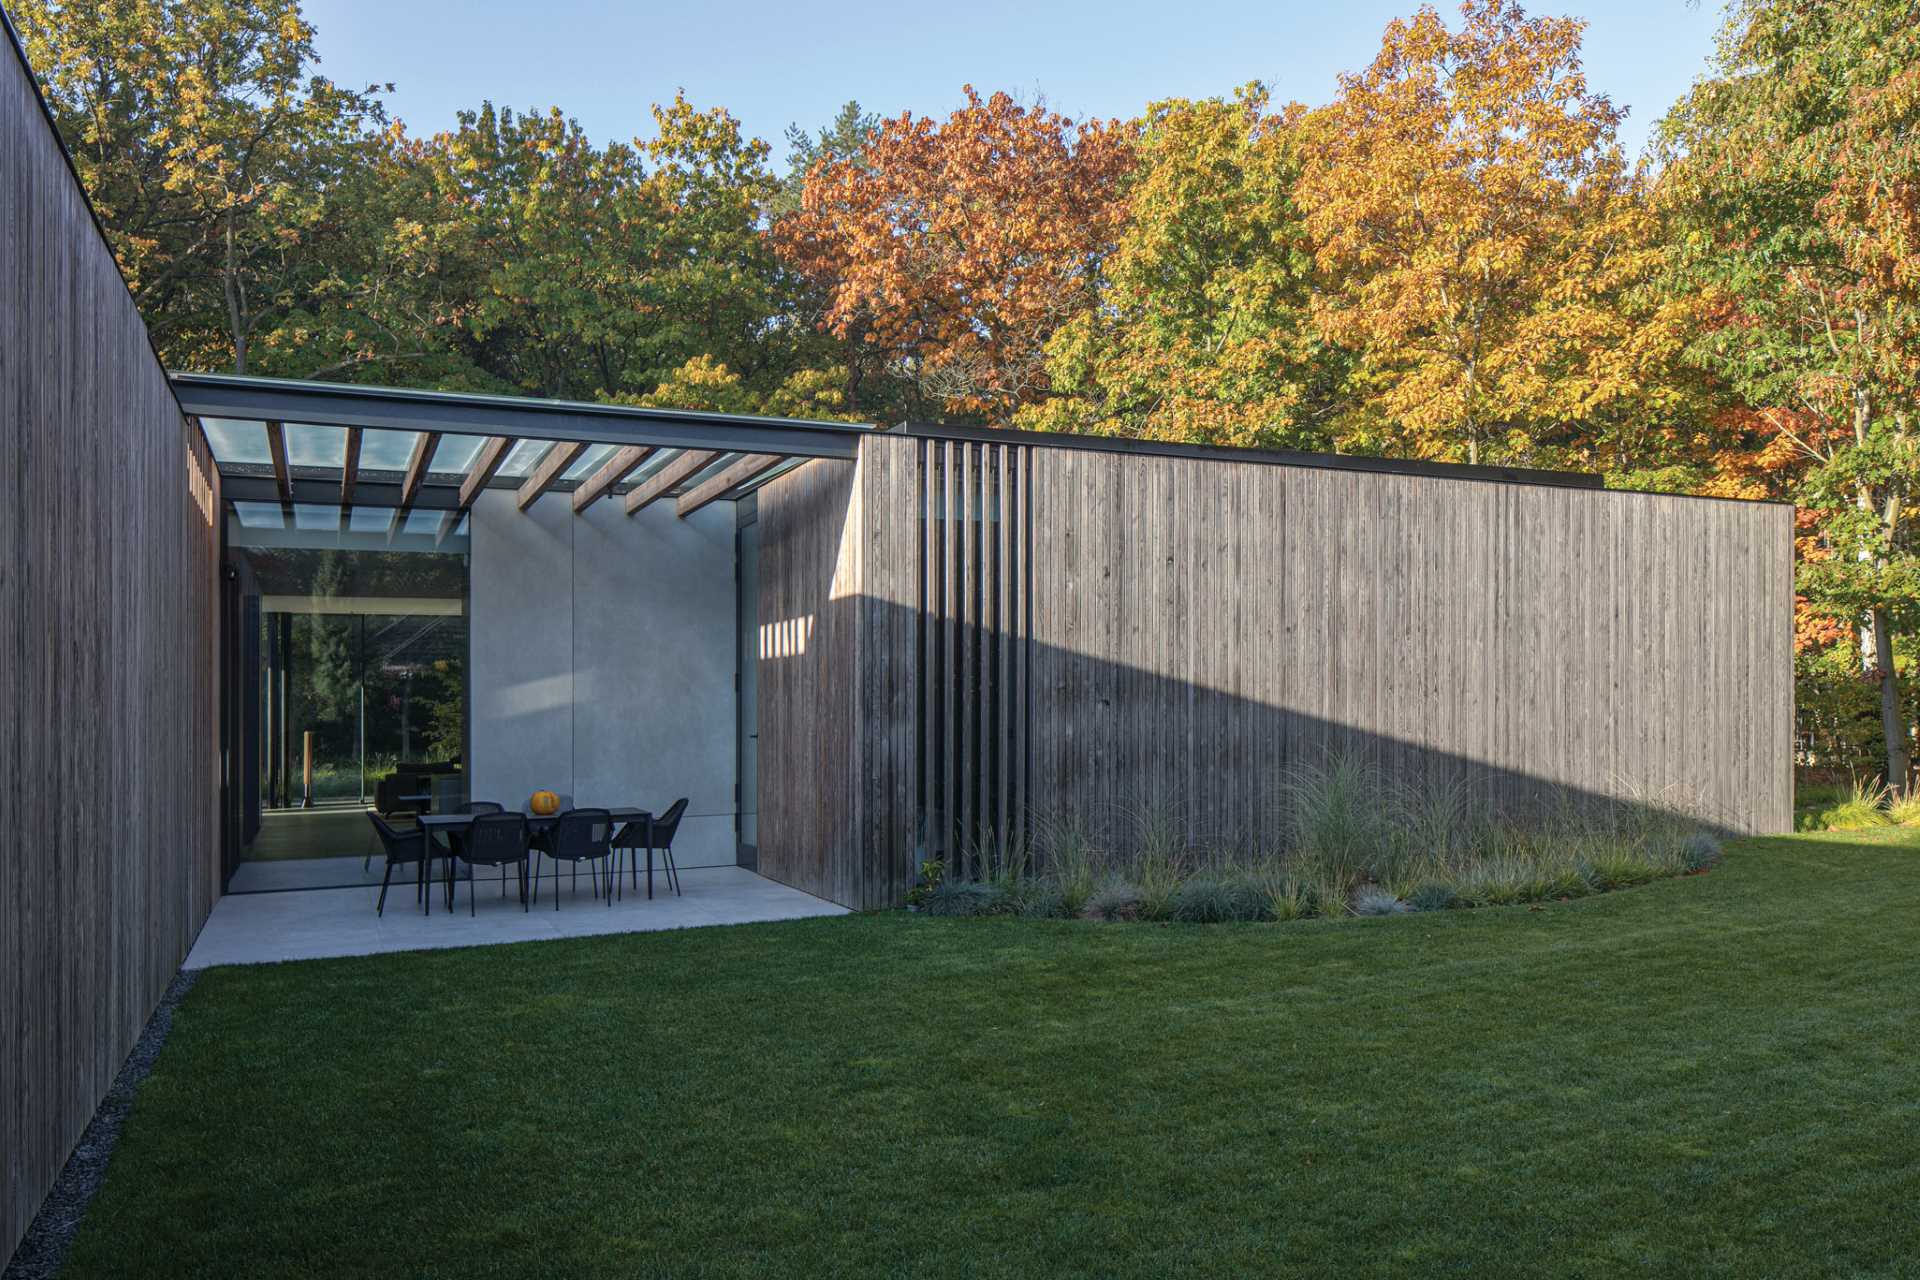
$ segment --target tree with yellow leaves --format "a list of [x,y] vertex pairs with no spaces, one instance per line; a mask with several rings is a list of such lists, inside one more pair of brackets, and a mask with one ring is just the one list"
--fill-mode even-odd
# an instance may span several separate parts
[[1103,296],[1054,335],[1049,346],[1050,396],[1020,411],[1018,426],[1226,445],[1323,448],[1344,358],[1327,347],[1313,328],[1308,303],[1313,258],[1292,195],[1300,165],[1297,106],[1269,114],[1267,89],[1256,82],[1229,99],[1169,100],[1148,107],[1127,195],[1130,217],[1106,266]]
[[1380,55],[1363,73],[1344,75],[1336,102],[1311,114],[1297,194],[1324,283],[1313,312],[1323,334],[1354,351],[1357,415],[1345,431],[1351,447],[1446,459],[1538,461],[1622,422],[1655,420],[1681,410],[1683,394],[1664,377],[1678,353],[1682,302],[1640,302],[1639,291],[1662,261],[1656,226],[1616,139],[1622,114],[1605,96],[1589,93],[1579,59],[1582,22],[1529,17],[1508,0],[1467,0],[1456,32],[1430,7],[1387,27]]

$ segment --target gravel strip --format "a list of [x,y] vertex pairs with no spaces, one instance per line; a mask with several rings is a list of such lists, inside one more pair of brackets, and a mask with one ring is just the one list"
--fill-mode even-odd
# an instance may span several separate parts
[[50,1280],[59,1273],[91,1201],[101,1185],[136,1090],[149,1074],[169,1031],[174,1011],[194,982],[198,971],[182,971],[173,979],[5,1269],[0,1280]]

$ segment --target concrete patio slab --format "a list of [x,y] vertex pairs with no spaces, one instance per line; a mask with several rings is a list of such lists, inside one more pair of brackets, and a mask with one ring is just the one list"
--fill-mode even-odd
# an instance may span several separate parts
[[415,906],[413,882],[396,883],[389,892],[385,916],[375,916],[378,886],[227,895],[218,902],[184,964],[187,968],[359,955],[848,914],[847,909],[737,867],[708,867],[681,871],[682,896],[675,897],[656,871],[654,899],[627,887],[624,898],[609,905],[590,894],[586,874],[581,874],[577,898],[566,872],[560,877],[560,908],[552,908],[553,879],[543,876],[538,907],[524,912],[510,882],[506,898],[500,896],[498,882],[482,875],[470,916],[467,882],[458,883],[456,910],[447,912],[444,897],[436,896],[431,917]]

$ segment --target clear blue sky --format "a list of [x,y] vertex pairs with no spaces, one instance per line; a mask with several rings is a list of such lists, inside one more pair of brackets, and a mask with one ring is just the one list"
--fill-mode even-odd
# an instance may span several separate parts
[[[724,3],[592,4],[577,0],[304,0],[327,75],[347,84],[393,81],[389,105],[418,134],[451,126],[456,111],[485,99],[521,109],[559,105],[601,142],[650,133],[649,105],[683,87],[697,106],[725,105],[784,160],[787,124],[823,125],[848,98],[882,114],[945,114],[959,103],[963,84],[1044,99],[1069,116],[1129,116],[1153,98],[1223,94],[1253,78],[1268,82],[1278,99],[1320,104],[1333,95],[1338,71],[1360,68],[1375,54],[1385,22],[1415,9],[1413,0],[1336,0],[1308,3],[1267,0],[981,0],[965,5],[844,0],[831,5],[749,0]],[[1528,6],[1530,13],[1571,13],[1589,20],[1584,56],[1591,86],[1631,109],[1624,140],[1637,153],[1650,127],[1701,71],[1722,13],[1720,0],[1550,0]]]

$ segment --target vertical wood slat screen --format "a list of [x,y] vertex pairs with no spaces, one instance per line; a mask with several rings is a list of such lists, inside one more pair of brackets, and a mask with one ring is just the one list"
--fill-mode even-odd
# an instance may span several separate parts
[[1026,447],[924,439],[918,442],[920,545],[918,795],[920,846],[925,857],[946,861],[953,874],[983,875],[1024,850],[1027,841],[1028,713],[1027,680],[1031,626],[1030,512],[1027,501],[1029,451]]

